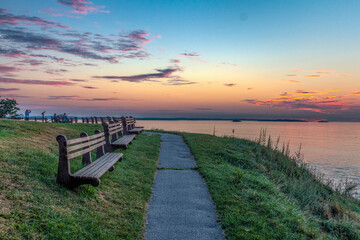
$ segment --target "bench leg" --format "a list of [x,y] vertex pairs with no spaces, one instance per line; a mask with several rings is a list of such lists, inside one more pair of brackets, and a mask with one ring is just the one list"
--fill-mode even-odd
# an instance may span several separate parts
[[115,167],[113,166],[111,167],[110,167],[108,171],[112,172],[113,170],[114,172]]
[[81,185],[87,184],[91,184],[94,187],[98,187],[101,182],[101,180],[99,179],[80,179],[76,178],[78,179],[72,179],[72,181],[67,185],[70,189],[74,189],[80,186]]

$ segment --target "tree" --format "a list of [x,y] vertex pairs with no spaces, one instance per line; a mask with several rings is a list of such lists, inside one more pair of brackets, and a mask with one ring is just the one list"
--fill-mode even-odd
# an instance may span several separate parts
[[4,99],[0,99],[0,118],[3,118],[9,115],[10,116],[12,117],[17,116],[17,111],[20,110],[17,106],[18,104],[15,99],[11,99],[8,98]]

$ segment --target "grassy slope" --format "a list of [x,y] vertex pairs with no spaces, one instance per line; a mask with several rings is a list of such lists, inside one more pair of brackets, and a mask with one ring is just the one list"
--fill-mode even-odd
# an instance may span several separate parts
[[[160,140],[158,136],[143,134],[137,138],[128,150],[124,151],[124,161],[116,163],[114,172],[105,174],[101,179],[102,183],[97,188],[87,185],[83,185],[75,191],[71,191],[55,183],[58,160],[58,147],[55,138],[58,134],[65,134],[69,139],[78,137],[81,132],[93,133],[95,129],[101,129],[101,125],[36,123],[7,120],[0,120],[0,239],[8,238],[21,239],[140,239],[144,231],[144,218],[146,211],[146,205],[149,199],[157,164]],[[77,159],[73,163],[73,170],[81,168],[81,160]]]
[[182,133],[196,160],[200,171],[208,185],[209,190],[216,205],[219,216],[222,222],[222,226],[228,239],[360,239],[360,202],[347,196],[343,196],[318,181],[307,169],[303,164],[292,161],[281,153],[247,140],[228,138],[223,138],[207,135]]

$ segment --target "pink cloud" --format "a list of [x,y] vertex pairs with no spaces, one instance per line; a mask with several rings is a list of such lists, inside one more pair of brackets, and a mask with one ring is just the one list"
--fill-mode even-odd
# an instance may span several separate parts
[[6,92],[13,91],[17,91],[21,89],[18,88],[0,88],[0,92]]
[[279,97],[268,100],[246,99],[242,101],[244,102],[260,106],[268,106],[278,108],[294,110],[306,110],[316,112],[329,114],[338,113],[352,109],[355,105],[353,100],[347,97],[350,95],[332,96],[312,96],[323,94],[333,90],[321,91],[308,91],[298,90],[293,92],[283,92]]
[[8,73],[21,71],[21,69],[10,66],[0,65],[0,73]]
[[110,12],[106,10],[102,10],[106,7],[104,6],[95,6],[94,7],[93,2],[86,0],[57,0],[58,3],[66,6],[70,6],[76,9],[71,11],[73,13],[77,13],[87,15],[88,13],[95,12],[109,13]]
[[230,83],[226,84],[223,84],[228,87],[232,87],[236,85],[235,83]]
[[22,15],[15,15],[8,13],[9,12],[1,8],[0,15],[0,25],[16,25],[20,23],[21,22],[27,24],[33,23],[46,28],[55,27],[59,28],[68,29],[72,27],[66,26],[64,26],[59,23],[55,23],[51,21],[46,20],[42,18]]
[[160,39],[162,38],[162,36],[158,34],[154,34],[153,36]]

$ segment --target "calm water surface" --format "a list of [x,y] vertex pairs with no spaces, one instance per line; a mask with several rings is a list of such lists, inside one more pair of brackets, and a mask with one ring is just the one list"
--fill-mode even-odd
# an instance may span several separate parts
[[[245,121],[241,122],[221,121],[142,121],[138,120],[136,125],[143,126],[147,129],[160,129],[174,131],[179,131],[197,133],[213,134],[215,127],[215,135],[220,136],[231,136],[253,140],[259,137],[260,130],[263,128],[275,139],[280,136],[280,142],[285,142],[290,141],[291,152],[294,153],[298,148],[301,143],[305,161],[315,167],[327,177],[333,179],[337,182],[346,179],[360,183],[360,123],[330,122],[326,123],[308,122],[267,122]],[[356,195],[360,196],[359,189]]]

